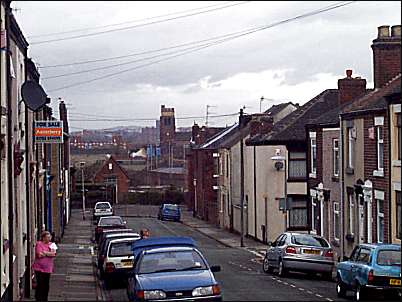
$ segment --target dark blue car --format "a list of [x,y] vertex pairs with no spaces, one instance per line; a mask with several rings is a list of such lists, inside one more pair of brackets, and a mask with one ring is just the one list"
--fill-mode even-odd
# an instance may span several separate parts
[[174,204],[162,204],[159,209],[158,218],[158,219],[163,220],[167,220],[180,221],[181,219],[181,213],[180,208],[178,205]]
[[339,297],[345,297],[347,290],[352,290],[357,301],[368,299],[375,300],[372,295],[380,293],[390,297],[400,299],[401,291],[401,246],[396,244],[362,244],[356,246],[349,258],[345,257],[344,261],[337,264],[337,284],[336,289]]
[[[148,239],[140,240],[133,245],[135,260],[135,266],[133,270],[129,275],[127,293],[130,301],[222,301],[220,286],[214,278],[213,272],[221,271],[219,266],[209,266],[206,260],[196,247],[186,243],[181,237],[177,237],[179,241],[175,247],[174,238],[161,238],[161,247],[157,247],[157,238],[153,238],[150,247],[146,248],[145,244]],[[167,245],[167,241],[170,241],[170,246]]]

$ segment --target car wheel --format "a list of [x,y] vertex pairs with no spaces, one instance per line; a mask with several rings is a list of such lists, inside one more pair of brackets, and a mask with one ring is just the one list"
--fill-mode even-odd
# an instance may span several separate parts
[[345,284],[344,284],[339,276],[337,276],[337,282],[336,286],[337,296],[341,298],[347,297],[346,296],[346,291]]
[[354,300],[357,301],[364,301],[365,299],[365,295],[364,288],[359,284],[357,284],[355,289],[354,296]]
[[287,273],[287,271],[285,267],[284,268],[284,264],[282,260],[283,259],[279,260],[278,269],[278,276],[283,277],[285,277]]
[[270,266],[269,262],[267,257],[265,257],[263,263],[263,271],[266,273],[272,273],[273,270],[272,266]]

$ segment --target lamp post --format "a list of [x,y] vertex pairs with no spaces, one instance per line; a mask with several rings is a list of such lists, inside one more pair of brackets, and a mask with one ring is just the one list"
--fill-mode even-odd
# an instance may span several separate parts
[[271,101],[275,101],[272,99],[263,98],[265,97],[263,96],[261,97],[259,103],[260,101],[260,114],[262,111],[262,106],[261,106],[263,101],[266,100]]
[[287,202],[288,204],[287,191],[287,164],[286,157],[280,155],[281,151],[280,149],[276,149],[276,155],[270,158],[274,162],[274,166],[277,170],[278,171],[282,169],[283,167],[284,173],[284,205],[285,223],[285,232],[287,228],[287,213],[288,207]]
[[84,178],[84,170],[85,162],[81,161],[83,162],[80,162],[80,164],[82,175],[82,202],[83,220],[85,220],[85,195]]

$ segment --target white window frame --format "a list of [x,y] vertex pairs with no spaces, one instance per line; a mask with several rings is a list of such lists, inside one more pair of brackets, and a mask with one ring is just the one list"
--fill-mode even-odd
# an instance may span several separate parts
[[311,197],[311,223],[311,231],[313,234],[317,234],[317,229],[315,227],[315,221],[317,214],[317,201],[315,197]]
[[[379,238],[380,231],[379,233],[380,227],[380,219],[381,217],[384,222],[384,212],[380,212],[380,210],[379,203],[382,202],[384,208],[384,203],[385,201],[381,199],[376,199],[377,209],[377,242],[379,243],[383,243],[383,241],[380,241],[380,236]],[[384,226],[384,232],[385,230],[385,224]]]
[[[340,164],[339,159],[340,159],[339,146],[339,139],[333,139],[333,176],[338,177],[339,177],[340,168]],[[336,160],[337,162],[337,168],[338,166],[337,174],[335,169],[336,165]],[[335,146],[335,142],[337,142],[337,146]],[[338,156],[335,155],[338,154]]]
[[[376,127],[377,131],[377,135],[376,139],[377,145],[377,171],[382,172],[383,172],[384,168],[384,139],[383,134],[384,136],[383,126],[380,125]],[[380,151],[379,153],[380,147],[382,147],[382,158],[380,158]],[[381,140],[380,137],[380,133],[381,135]],[[381,166],[380,164],[381,162]]]
[[335,217],[338,216],[338,221],[340,221],[340,211],[339,206],[340,206],[339,202],[333,202],[333,211],[334,215],[333,220],[333,231],[334,239],[338,241],[341,239],[337,237],[336,230],[336,221]]
[[354,198],[353,194],[348,194],[349,210],[349,233],[350,235],[354,235],[354,231],[355,215],[355,205]]
[[349,128],[348,129],[348,168],[349,168],[353,169],[354,167],[354,146],[353,129],[355,128],[351,127]]
[[[314,177],[315,176],[317,171],[316,172],[317,164],[317,146],[315,134],[313,138],[312,136],[310,139],[310,148],[311,152],[310,157],[311,162],[310,166],[311,170],[311,175],[312,173]],[[314,155],[315,153],[315,157],[314,159]],[[315,163],[315,167],[314,165]]]

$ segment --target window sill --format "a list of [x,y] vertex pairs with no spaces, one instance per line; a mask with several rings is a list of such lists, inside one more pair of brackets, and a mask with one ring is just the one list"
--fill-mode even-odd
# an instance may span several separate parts
[[316,178],[317,177],[316,173],[310,173],[309,176],[311,178]]
[[373,172],[373,176],[378,177],[384,177],[384,171],[382,170],[374,170]]
[[393,160],[392,162],[392,166],[395,167],[401,167],[401,160]]
[[335,182],[339,182],[339,176],[332,176],[332,181]]
[[347,167],[345,170],[346,173],[351,175],[354,174],[354,168]]

